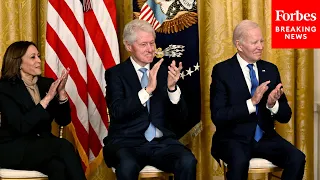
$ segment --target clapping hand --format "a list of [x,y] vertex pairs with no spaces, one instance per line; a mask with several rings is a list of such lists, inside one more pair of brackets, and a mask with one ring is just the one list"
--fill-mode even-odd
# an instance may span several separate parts
[[68,69],[62,71],[61,80],[59,86],[57,88],[57,92],[59,95],[59,100],[63,100],[67,99],[67,94],[65,90],[65,86],[69,75],[70,68],[66,68]]
[[182,62],[180,62],[178,67],[176,67],[176,63],[174,59],[171,64],[168,67],[168,89],[170,90],[174,90],[177,82],[178,81],[180,77],[180,73],[182,69]]
[[149,79],[148,86],[146,88],[147,93],[152,94],[152,93],[155,89],[157,85],[157,74],[162,62],[163,62],[163,59],[160,59],[152,68],[149,73]]
[[280,98],[283,93],[283,90],[282,85],[283,84],[279,83],[274,90],[272,90],[268,97],[267,103],[267,107],[270,108],[271,108],[275,105],[276,101]]
[[42,104],[43,108],[45,108],[47,107],[49,103],[57,94],[57,92],[59,96],[59,100],[63,100],[67,99],[67,94],[65,90],[66,80],[67,82],[68,76],[70,69],[68,68],[67,70],[63,70],[61,77],[60,77],[52,83],[46,95],[40,102],[41,106]]
[[262,98],[264,94],[268,89],[268,86],[267,86],[270,82],[271,81],[266,81],[264,82],[257,87],[255,92],[251,99],[252,103],[254,106],[259,103]]

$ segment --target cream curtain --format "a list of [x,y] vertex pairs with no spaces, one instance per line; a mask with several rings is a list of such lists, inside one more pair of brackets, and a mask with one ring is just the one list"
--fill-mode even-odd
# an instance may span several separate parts
[[[211,72],[212,68],[215,64],[232,56],[236,51],[232,44],[232,32],[236,24],[245,19],[250,19],[259,23],[263,31],[265,38],[265,48],[263,58],[276,64],[280,71],[284,88],[294,115],[288,124],[277,124],[276,129],[280,134],[299,148],[306,154],[307,160],[304,179],[313,180],[313,78],[313,49],[271,49],[271,0],[198,0],[199,29],[200,41],[200,53],[202,101],[202,115],[203,131],[189,146],[198,159],[197,176],[197,180],[219,179],[223,179],[223,171],[213,159],[210,154],[211,142],[211,138],[215,128],[210,119],[209,98],[209,88],[211,81]],[[27,40],[35,42],[37,44],[43,60],[44,59],[46,12],[47,0],[1,0],[0,5],[0,54],[1,62],[5,50],[12,42],[20,40]],[[116,0],[118,16],[117,17],[119,41],[122,62],[129,56],[122,45],[122,39],[121,35],[125,24],[132,19],[132,0]],[[103,180],[115,178],[110,169],[103,164],[88,177],[92,180]]]

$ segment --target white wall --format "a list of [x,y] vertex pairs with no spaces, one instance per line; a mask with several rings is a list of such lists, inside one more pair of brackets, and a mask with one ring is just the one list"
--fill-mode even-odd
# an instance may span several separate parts
[[320,169],[320,164],[319,166],[320,160],[320,138],[318,140],[318,137],[320,137],[320,112],[320,49],[316,49],[314,52],[314,180],[319,180],[320,178],[320,173],[319,175]]

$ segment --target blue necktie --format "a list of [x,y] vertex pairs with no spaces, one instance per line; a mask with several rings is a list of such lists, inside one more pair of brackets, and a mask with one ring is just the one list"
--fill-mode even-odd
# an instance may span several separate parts
[[[153,140],[156,134],[156,127],[150,122],[148,129],[146,130],[144,136],[145,134],[145,137],[149,142]],[[140,68],[139,71],[143,73],[141,81],[141,85],[143,89],[144,88],[147,87],[148,83],[147,69],[145,68]],[[146,103],[148,111],[150,111],[150,98]]]
[[[256,90],[256,89],[259,85],[258,80],[257,80],[255,72],[253,68],[253,64],[249,64],[247,65],[250,71],[250,77],[252,86],[251,87],[251,96],[253,96]],[[263,132],[259,125],[257,124],[255,132],[254,138],[257,142],[262,138]],[[256,106],[256,113],[258,116],[258,106]]]

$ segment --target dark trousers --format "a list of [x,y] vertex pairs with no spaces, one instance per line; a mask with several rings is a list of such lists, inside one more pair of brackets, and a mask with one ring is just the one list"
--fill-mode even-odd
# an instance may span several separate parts
[[279,167],[283,168],[283,171],[281,179],[284,180],[302,180],[304,172],[305,160],[305,154],[295,147],[290,143],[277,134],[276,136],[271,137],[263,136],[261,140],[257,143],[254,139],[251,144],[245,144],[235,140],[230,140],[226,141],[221,144],[221,149],[219,155],[224,162],[228,164],[228,168],[227,177],[228,180],[247,180],[248,174],[249,162],[251,158],[263,158],[268,160]]
[[76,154],[75,149],[72,144],[65,139],[54,137],[44,137],[46,138],[38,137],[34,141],[30,142],[26,148],[23,160],[17,169],[36,170],[48,175],[49,180],[85,180],[86,178],[83,170],[81,164],[80,157]]
[[138,179],[139,173],[146,165],[150,165],[155,167],[166,172],[174,173],[174,180],[196,180],[196,167],[197,161],[191,151],[181,144],[164,144],[159,140],[156,139],[152,141],[143,143],[139,146],[130,148],[122,148],[117,151],[115,156],[117,160],[115,165],[117,180],[131,180]]

